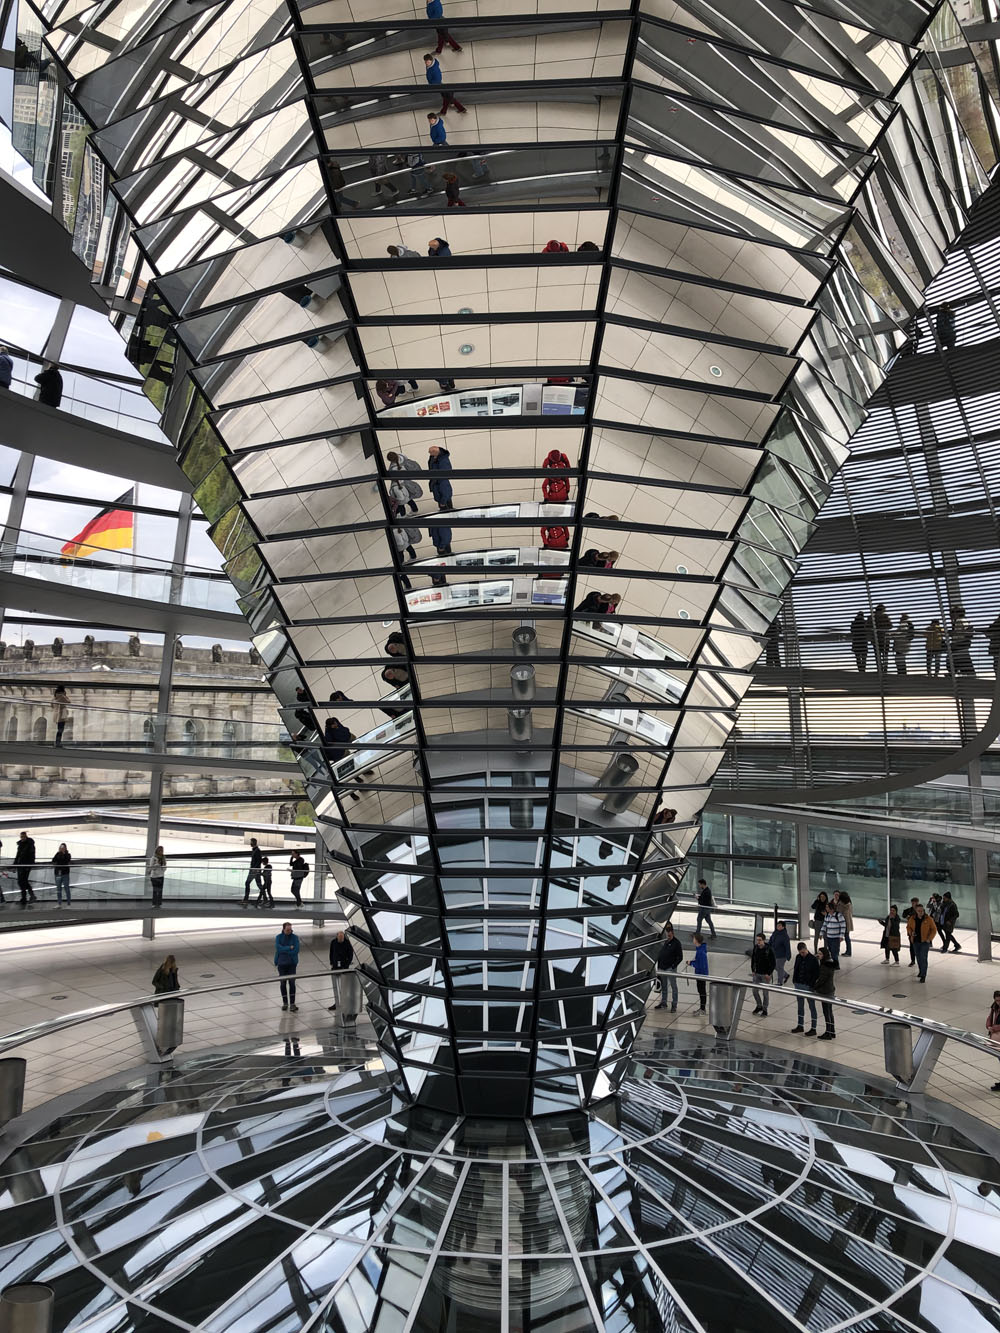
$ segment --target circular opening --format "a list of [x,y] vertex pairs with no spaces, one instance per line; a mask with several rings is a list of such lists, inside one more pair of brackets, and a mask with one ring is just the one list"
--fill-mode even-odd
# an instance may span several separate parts
[[715,377],[722,377],[723,372],[721,368],[713,364],[710,368],[710,373]]
[[687,575],[689,571],[688,567],[682,564],[678,564],[675,571],[683,575]]

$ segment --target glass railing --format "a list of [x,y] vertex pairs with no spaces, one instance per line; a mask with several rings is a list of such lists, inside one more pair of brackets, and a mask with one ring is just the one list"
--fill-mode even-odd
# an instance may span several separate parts
[[272,872],[269,904],[263,888],[263,873],[246,888],[249,869],[249,851],[167,855],[161,890],[155,889],[146,857],[76,857],[69,866],[69,886],[58,884],[50,853],[39,846],[37,862],[27,869],[26,904],[21,908],[20,868],[5,857],[0,863],[0,929],[23,924],[22,912],[33,917],[44,915],[47,921],[57,912],[132,909],[152,915],[157,910],[177,913],[192,907],[225,910],[241,907],[246,897],[254,911],[259,898],[276,911],[300,906],[312,912],[324,907],[340,915],[336,902],[332,902],[333,884],[327,880],[325,862],[317,864],[312,845],[305,843],[300,847],[309,869],[298,887],[299,904],[293,891],[289,862],[296,845],[294,841],[265,850]]
[[[60,368],[63,381],[63,389],[60,410],[79,418],[166,445],[170,444],[159,427],[159,411],[140,389],[128,387],[96,375]],[[34,379],[43,364],[12,352],[14,367],[10,391],[29,398],[37,398],[38,386]]]
[[0,569],[7,573],[54,582],[73,588],[232,614],[240,614],[235,590],[228,577],[218,571],[194,566],[183,566],[178,570],[169,562],[131,552],[116,553],[99,547],[74,544],[74,555],[70,558],[61,552],[66,540],[24,531],[16,542],[0,544]]

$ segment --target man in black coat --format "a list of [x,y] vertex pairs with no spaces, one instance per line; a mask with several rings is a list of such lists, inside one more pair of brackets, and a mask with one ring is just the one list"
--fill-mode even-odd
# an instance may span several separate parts
[[675,937],[672,925],[668,923],[665,928],[664,939],[656,961],[656,968],[661,986],[660,1002],[654,1007],[660,1009],[665,1007],[666,989],[670,985],[672,1001],[670,1008],[671,1012],[676,1012],[678,1000],[678,988],[676,978],[676,972],[683,959],[683,952],[681,944]]
[[354,960],[354,954],[352,944],[346,937],[345,932],[341,930],[330,943],[329,952],[330,967],[333,975],[332,982],[334,989],[334,1003],[329,1007],[329,1011],[335,1011],[337,1007],[336,998],[337,994],[336,983],[336,973],[350,968]]
[[30,868],[36,863],[36,849],[34,840],[26,832],[22,831],[16,844],[14,860],[14,864],[17,868],[17,883],[20,893],[20,903],[22,907],[26,906],[28,901],[34,902],[36,899],[30,883]]
[[[797,955],[794,963],[792,980],[794,990],[799,993],[797,997],[797,1026],[791,1031],[795,1033],[804,1033],[803,1024],[806,992],[812,996],[814,986],[819,974],[818,960],[809,950],[806,942],[800,942],[797,947]],[[805,1035],[816,1036],[817,1011],[815,999],[809,998],[808,1002],[811,1016],[811,1027]]]

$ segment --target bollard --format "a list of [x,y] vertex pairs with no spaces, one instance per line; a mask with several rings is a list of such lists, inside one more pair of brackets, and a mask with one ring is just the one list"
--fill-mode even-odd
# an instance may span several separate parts
[[883,1029],[885,1066],[887,1071],[900,1082],[908,1084],[912,1081],[914,1074],[914,1066],[911,1029],[908,1024],[896,1022],[886,1022]]
[[727,1029],[731,1027],[733,1020],[736,996],[735,987],[718,985],[710,985],[709,992],[709,1019],[713,1027]]
[[180,999],[172,999],[159,1002],[157,1010],[157,1025],[156,1044],[161,1054],[168,1054],[181,1044],[183,1039],[184,1001]]
[[513,697],[519,701],[529,701],[535,698],[535,668],[530,664],[525,663],[513,666],[510,672],[511,689]]
[[23,1100],[26,1072],[26,1059],[22,1057],[11,1057],[0,1060],[0,1126],[21,1115],[23,1108]]
[[515,656],[526,657],[537,655],[537,637],[535,629],[529,626],[520,626],[512,631],[513,648]]
[[51,1287],[38,1283],[26,1283],[7,1286],[0,1294],[0,1333],[52,1333],[54,1313],[54,1292]]

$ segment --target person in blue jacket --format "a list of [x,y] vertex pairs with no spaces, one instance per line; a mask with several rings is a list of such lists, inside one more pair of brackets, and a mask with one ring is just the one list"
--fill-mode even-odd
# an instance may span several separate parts
[[708,974],[708,955],[707,946],[702,935],[695,933],[692,938],[696,947],[693,960],[687,964],[694,968],[699,999],[699,1012],[705,1012],[707,1005],[707,983],[704,979]]
[[429,112],[427,116],[429,128],[429,135],[432,143],[436,146],[445,146],[447,143],[447,136],[446,127],[444,122],[439,115]]
[[452,534],[452,528],[441,525],[428,527],[428,534],[439,555],[449,555],[453,553],[451,548]]
[[445,257],[452,257],[452,252],[446,238],[437,237],[431,239],[428,243],[428,257],[437,259]]
[[294,933],[290,922],[284,922],[280,933],[275,938],[274,962],[280,981],[280,988],[282,1000],[282,1010],[297,1011],[295,976],[299,953],[299,939]]
[[[433,497],[437,502],[440,511],[451,511],[455,508],[452,503],[453,491],[450,480],[445,476],[436,476],[430,480],[430,489]],[[446,473],[452,470],[449,450],[433,445],[429,447],[428,469],[437,473]]]
[[787,978],[786,965],[792,960],[791,943],[787,928],[786,922],[779,921],[769,940],[769,944],[774,954],[776,967],[777,985],[785,985]]
[[443,7],[442,0],[426,0],[426,15],[428,19],[438,19],[443,17]]
[[[425,66],[425,75],[428,85],[440,87],[443,81],[443,75],[440,64],[434,53],[426,53],[423,58]],[[463,115],[467,109],[451,91],[441,88],[442,102],[438,117],[444,116],[451,107]]]

